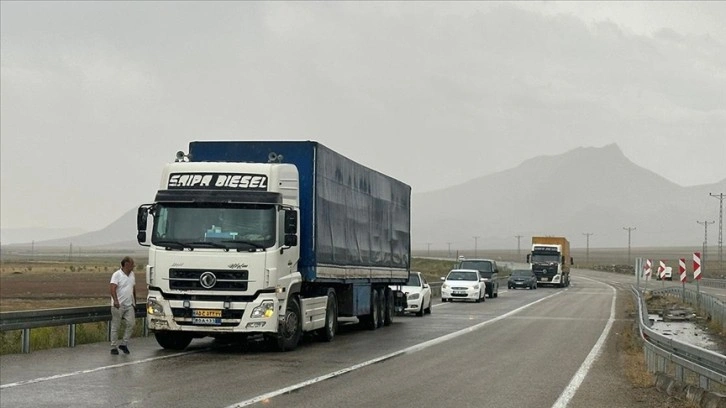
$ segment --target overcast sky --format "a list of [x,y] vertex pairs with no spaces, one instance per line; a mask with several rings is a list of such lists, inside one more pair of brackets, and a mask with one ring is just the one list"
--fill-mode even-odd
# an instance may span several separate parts
[[726,178],[726,2],[515,2],[401,2],[268,2],[1,2],[0,223],[1,228],[31,227],[101,229],[137,205],[153,200],[163,165],[194,140],[315,140],[361,163],[407,182],[417,192],[434,190],[513,167],[531,157],[561,153],[580,146],[601,146],[616,142],[630,160],[683,186],[717,182]]

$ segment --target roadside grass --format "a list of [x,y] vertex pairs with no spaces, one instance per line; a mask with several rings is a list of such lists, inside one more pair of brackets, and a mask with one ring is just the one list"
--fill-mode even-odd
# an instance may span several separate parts
[[[624,330],[622,335],[618,337],[618,348],[625,354],[624,363],[624,374],[633,386],[640,388],[648,388],[655,385],[655,377],[648,371],[643,350],[643,342],[639,335],[638,323],[634,320],[630,325],[629,330]],[[628,297],[627,302],[626,311],[628,316],[637,316],[637,311],[632,299]]]
[[[69,330],[68,326],[54,326],[50,327],[35,328],[30,330],[30,340],[29,344],[31,352],[35,351],[67,347],[69,342]],[[95,322],[91,323],[76,324],[76,334],[75,332],[76,345],[103,342],[109,342],[109,328],[110,322]],[[11,330],[13,331],[0,332],[0,355],[15,354],[22,352],[22,330]],[[143,319],[137,317],[132,337],[139,337],[143,336]],[[119,331],[119,336],[122,336],[126,324],[122,322]]]

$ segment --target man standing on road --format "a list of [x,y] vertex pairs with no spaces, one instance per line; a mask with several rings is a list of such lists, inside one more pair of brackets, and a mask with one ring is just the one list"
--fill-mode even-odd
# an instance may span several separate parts
[[[135,284],[135,276],[133,272],[135,265],[134,261],[131,257],[125,256],[121,262],[121,268],[112,275],[110,283],[110,291],[112,304],[111,311],[112,318],[111,323],[111,354],[118,355],[120,350],[126,354],[129,354],[128,343],[134,328],[135,322],[135,301],[136,297]],[[118,331],[122,320],[125,321],[125,328],[123,339],[117,349],[118,337]]]

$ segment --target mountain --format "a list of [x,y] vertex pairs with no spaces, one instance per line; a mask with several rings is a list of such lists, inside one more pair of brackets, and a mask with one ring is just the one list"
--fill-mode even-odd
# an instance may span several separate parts
[[[631,232],[632,247],[693,245],[698,249],[703,242],[704,228],[695,221],[718,219],[718,202],[708,194],[726,191],[726,179],[714,184],[689,187],[682,187],[630,161],[614,143],[603,147],[578,148],[559,155],[534,157],[514,168],[474,179],[449,188],[412,195],[412,246],[421,250],[430,244],[430,248],[472,250],[476,242],[477,248],[506,249],[517,248],[517,235],[523,236],[525,248],[532,235],[562,235],[568,237],[573,247],[586,247],[584,233],[594,233],[590,238],[591,247],[628,247],[628,232],[624,228],[636,227]],[[715,227],[711,226],[710,242],[716,242]]]
[[[39,247],[43,246],[48,247],[67,247],[71,244],[75,247],[84,247],[124,249],[126,248],[137,249],[139,245],[136,240],[136,220],[137,208],[133,208],[127,212],[115,221],[103,229],[91,232],[68,236],[61,238],[45,240],[41,240],[35,239],[35,245]],[[31,241],[25,241],[28,245]]]
[[27,243],[31,243],[34,241],[42,241],[77,235],[84,233],[85,231],[79,228],[0,228],[0,243],[4,244]]

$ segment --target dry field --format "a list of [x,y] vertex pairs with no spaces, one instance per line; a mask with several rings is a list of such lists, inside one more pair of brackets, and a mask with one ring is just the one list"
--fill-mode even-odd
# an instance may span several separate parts
[[[5,312],[11,311],[105,305],[110,303],[109,283],[112,273],[120,267],[120,256],[105,256],[101,255],[70,261],[45,257],[39,260],[31,261],[4,256],[0,265],[0,311]],[[137,300],[144,301],[147,295],[144,267],[146,260],[136,257]]]

